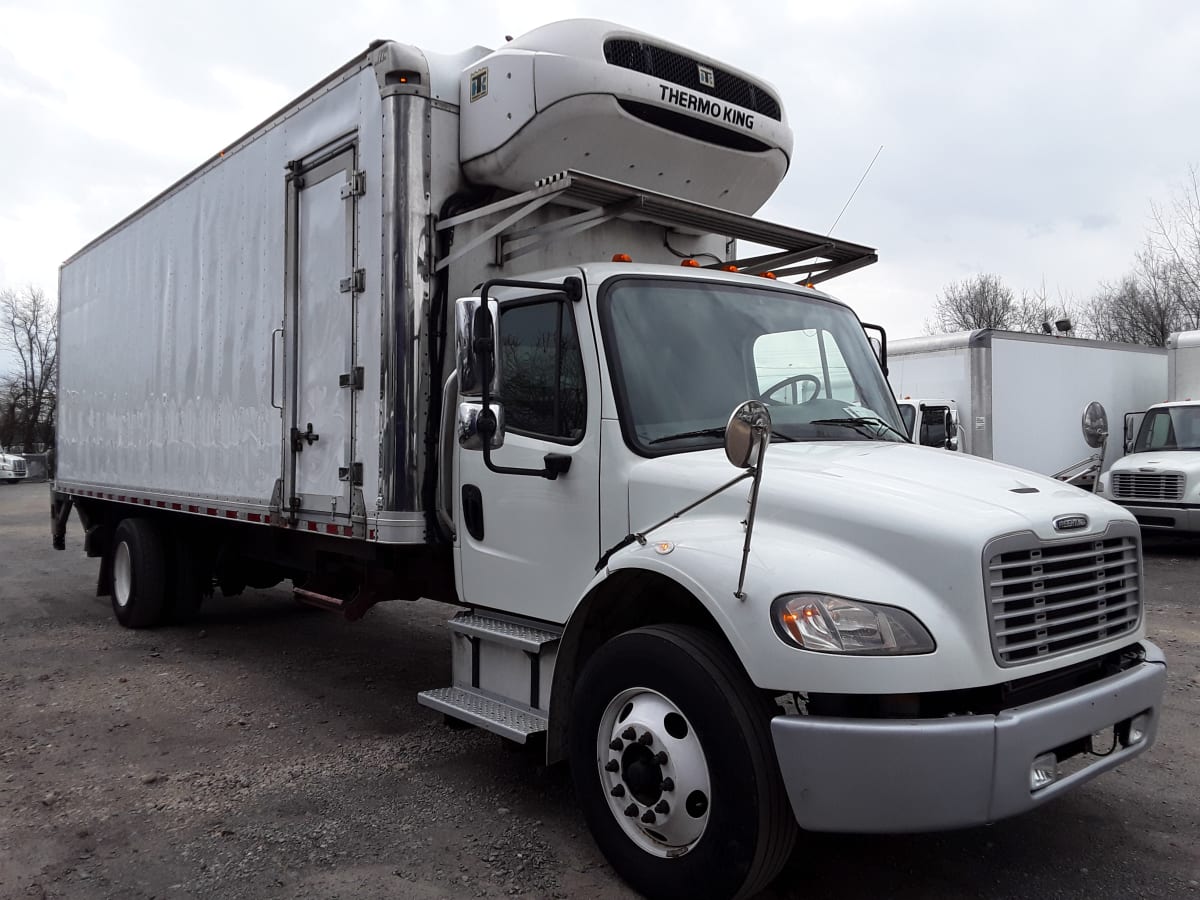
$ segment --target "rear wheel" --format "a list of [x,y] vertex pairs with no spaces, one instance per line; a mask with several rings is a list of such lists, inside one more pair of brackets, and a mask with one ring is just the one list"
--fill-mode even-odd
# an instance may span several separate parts
[[152,627],[161,623],[166,609],[165,574],[166,566],[165,543],[159,529],[147,519],[124,519],[118,525],[114,534],[111,552],[111,595],[114,614],[122,625],[132,628]]
[[601,647],[586,665],[576,691],[570,730],[571,767],[577,794],[596,841],[617,872],[636,889],[649,897],[746,897],[764,889],[786,861],[794,845],[796,828],[774,757],[769,730],[771,707],[747,678],[724,645],[702,630],[683,626],[655,626],[624,633]]
[[207,591],[211,591],[211,574],[202,550],[193,535],[180,529],[174,536],[172,543],[172,559],[171,576],[173,595],[170,606],[170,619],[177,624],[187,624],[198,617]]

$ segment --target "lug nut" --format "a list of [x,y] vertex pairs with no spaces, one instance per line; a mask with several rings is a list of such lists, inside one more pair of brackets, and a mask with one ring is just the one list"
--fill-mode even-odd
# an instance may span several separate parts
[[670,807],[666,800],[660,800],[658,804],[653,808],[657,813],[665,815],[670,812]]
[[665,751],[659,751],[654,757],[654,762],[661,766],[666,765],[668,761],[668,757]]
[[619,739],[615,739],[610,742],[610,749],[615,751],[619,751],[623,749],[624,743]]
[[628,726],[621,734],[621,737],[628,741],[632,741],[636,739],[636,731],[632,726]]
[[621,784],[617,784],[612,788],[610,792],[612,796],[619,798],[623,797],[625,794],[625,787]]
[[657,820],[653,810],[647,809],[645,813],[641,817],[641,822],[648,824],[653,824]]
[[669,777],[665,777],[660,784],[660,789],[665,792],[674,791],[675,787],[673,779]]
[[642,734],[638,739],[638,743],[648,746],[653,743],[653,737],[651,733],[647,731]]
[[611,760],[605,764],[605,771],[612,773],[618,772],[620,769],[620,764],[616,759]]
[[628,817],[637,817],[638,808],[636,804],[632,803],[624,810],[624,814]]

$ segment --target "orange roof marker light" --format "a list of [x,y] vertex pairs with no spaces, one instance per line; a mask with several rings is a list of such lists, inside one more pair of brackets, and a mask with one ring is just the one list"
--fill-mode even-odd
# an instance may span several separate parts
[[736,265],[726,265],[721,267],[722,271],[732,272],[736,273],[740,271]]
[[631,256],[626,253],[617,253],[612,256],[612,262],[629,263],[633,261]]
[[775,273],[770,271],[760,273],[760,276],[768,279],[775,280],[777,277]]
[[700,263],[695,259],[691,258],[681,260],[680,265],[684,267],[700,267]]

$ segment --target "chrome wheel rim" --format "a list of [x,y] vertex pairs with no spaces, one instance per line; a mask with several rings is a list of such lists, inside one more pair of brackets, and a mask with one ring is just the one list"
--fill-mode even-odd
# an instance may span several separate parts
[[132,570],[130,553],[128,544],[123,541],[117,545],[114,555],[113,564],[113,594],[117,605],[123,609],[128,605],[132,591]]
[[703,747],[690,721],[670,699],[648,688],[630,688],[615,696],[603,712],[597,733],[596,756],[601,788],[605,792],[611,812],[624,832],[641,850],[662,858],[680,857],[694,848],[703,836],[711,811],[711,780]]

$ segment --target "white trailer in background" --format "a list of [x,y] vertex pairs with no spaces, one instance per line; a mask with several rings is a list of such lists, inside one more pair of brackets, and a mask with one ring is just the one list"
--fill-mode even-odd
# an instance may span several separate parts
[[[1167,351],[1162,348],[984,329],[974,331],[890,341],[888,348],[889,380],[900,402],[936,397],[955,400],[961,429],[960,448],[967,453],[1053,476],[1083,467],[1093,453],[1079,433],[1080,415],[1088,403],[1099,400],[1114,418],[1128,411],[1139,410],[1167,395]],[[1108,443],[1102,464],[1102,472],[1122,455],[1118,441]]]
[[1200,331],[1172,333],[1167,342],[1168,382],[1167,402],[1157,403],[1144,412],[1129,412],[1125,415],[1123,450],[1126,455],[1114,463],[1098,492],[1131,510],[1144,529],[1200,533]]

